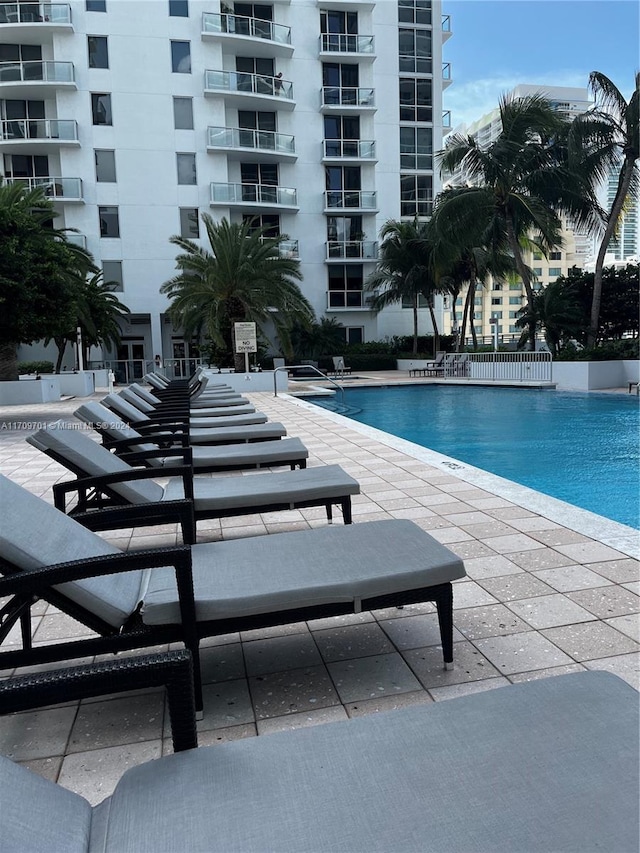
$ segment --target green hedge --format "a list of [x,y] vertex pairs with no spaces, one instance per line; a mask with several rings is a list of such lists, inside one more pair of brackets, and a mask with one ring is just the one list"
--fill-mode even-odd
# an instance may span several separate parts
[[33,361],[29,362],[18,362],[18,375],[32,374],[45,373],[49,374],[54,372],[54,364],[49,361]]
[[[345,366],[351,368],[352,372],[363,371],[390,370],[395,370],[397,366],[396,356],[382,353],[372,354],[359,354],[348,351],[345,354]],[[319,367],[324,370],[333,371],[333,362],[331,358],[319,358]]]

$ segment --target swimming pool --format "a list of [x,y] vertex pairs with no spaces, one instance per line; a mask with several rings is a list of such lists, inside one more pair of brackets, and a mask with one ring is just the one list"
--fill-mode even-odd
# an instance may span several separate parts
[[[640,416],[637,396],[599,393],[562,392],[547,390],[432,385],[377,388],[348,389],[344,398],[349,410],[345,416],[521,484],[553,497],[635,528],[640,527],[640,473],[639,434]],[[311,402],[337,411],[335,398],[312,398]]]

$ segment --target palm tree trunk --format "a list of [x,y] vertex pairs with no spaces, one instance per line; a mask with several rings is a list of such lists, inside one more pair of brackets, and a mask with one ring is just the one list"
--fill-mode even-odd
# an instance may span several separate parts
[[433,332],[433,356],[434,360],[436,359],[438,348],[439,350],[439,332],[436,318],[434,310],[433,301],[429,299],[429,310],[432,324]]
[[522,280],[527,297],[530,314],[532,318],[529,328],[530,347],[531,351],[535,351],[536,331],[536,325],[534,307],[535,296],[531,287],[531,283],[529,271],[524,262],[518,241],[515,235],[515,231],[514,224],[511,217],[507,213],[506,220],[507,234],[509,245],[514,256],[517,271]]
[[7,342],[0,344],[0,381],[13,381],[18,380],[17,355],[17,343]]
[[414,294],[413,301],[413,355],[417,357],[418,349],[418,296]]
[[477,338],[473,320],[473,310],[475,295],[476,283],[475,278],[469,282],[463,312],[462,336],[461,337],[463,344],[466,330],[466,323],[468,319],[473,342],[473,346],[474,350],[477,350]]
[[625,200],[630,188],[634,167],[634,160],[626,159],[621,173],[618,185],[603,238],[597,255],[594,274],[594,281],[590,321],[590,326],[587,336],[587,348],[593,347],[597,342],[599,327],[599,317],[601,304],[603,271],[606,252],[617,225]]
[[57,348],[58,352],[54,371],[57,375],[60,373],[63,359],[67,344],[67,339],[63,337],[64,338],[54,338],[54,342]]

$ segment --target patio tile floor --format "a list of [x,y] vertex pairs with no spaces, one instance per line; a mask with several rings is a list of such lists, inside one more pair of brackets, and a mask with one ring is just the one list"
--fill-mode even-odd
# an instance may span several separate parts
[[[612,670],[639,687],[639,565],[622,537],[619,550],[599,540],[597,524],[589,536],[558,520],[551,510],[540,514],[505,498],[497,489],[464,481],[464,472],[441,469],[406,450],[372,436],[355,424],[288,397],[253,393],[251,401],[273,421],[283,421],[290,435],[299,436],[310,450],[309,466],[339,462],[361,483],[361,495],[354,500],[354,523],[389,517],[410,518],[465,559],[468,578],[454,584],[455,670],[444,672],[434,606],[429,603],[217,637],[202,642],[205,718],[197,723],[201,745],[254,736],[430,702],[584,668]],[[167,708],[160,691],[142,691],[126,696],[113,696],[0,718],[0,751],[97,803],[107,795],[128,766],[171,752]],[[70,400],[44,406],[0,408],[0,471],[52,503],[51,485],[68,477],[64,469],[24,442],[29,430],[3,425],[70,420],[80,401]],[[327,524],[323,509],[312,509],[224,519],[199,525],[199,542],[253,536]],[[117,547],[138,549],[179,541],[175,526],[105,533]],[[87,630],[50,606],[37,605],[37,639],[76,637]]]

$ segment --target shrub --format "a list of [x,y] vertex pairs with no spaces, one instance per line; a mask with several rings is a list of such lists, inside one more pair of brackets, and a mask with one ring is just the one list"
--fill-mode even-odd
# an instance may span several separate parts
[[18,362],[18,374],[20,375],[46,373],[54,373],[54,364],[49,361],[33,361],[29,362]]
[[640,339],[624,339],[606,342],[596,347],[589,349],[579,349],[572,343],[565,346],[556,356],[557,361],[598,361],[632,359],[638,359],[640,355]]

